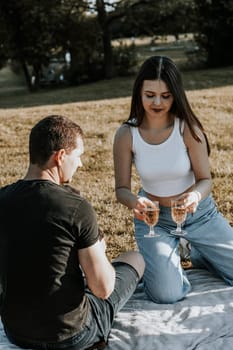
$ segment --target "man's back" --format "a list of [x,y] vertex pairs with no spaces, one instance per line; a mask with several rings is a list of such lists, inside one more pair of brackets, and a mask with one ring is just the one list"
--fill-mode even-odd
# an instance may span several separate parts
[[[82,350],[100,342],[106,344],[115,315],[133,293],[145,267],[144,261],[138,252],[127,252],[118,257],[111,265],[106,254],[106,244],[104,238],[100,238],[95,212],[91,205],[79,195],[78,191],[68,186],[74,174],[82,165],[81,158],[84,152],[83,133],[79,125],[66,117],[58,115],[50,115],[40,120],[31,130],[29,138],[29,165],[24,179],[0,189],[0,242],[6,242],[6,249],[0,251],[1,264],[0,279],[3,283],[4,288],[1,316],[5,331],[9,340],[22,348]],[[87,287],[84,286],[84,274]]]
[[79,331],[85,322],[89,309],[89,303],[84,293],[84,282],[78,259],[78,249],[85,248],[95,243],[98,238],[98,230],[94,211],[89,203],[75,193],[68,187],[58,185],[46,180],[35,180],[25,181],[21,180],[0,190],[0,221],[1,231],[7,239],[7,267],[6,280],[7,296],[4,301],[2,313],[2,318],[5,325],[12,334],[19,335],[23,340],[23,334],[28,340],[28,334],[32,335],[30,340],[59,341],[71,337]]

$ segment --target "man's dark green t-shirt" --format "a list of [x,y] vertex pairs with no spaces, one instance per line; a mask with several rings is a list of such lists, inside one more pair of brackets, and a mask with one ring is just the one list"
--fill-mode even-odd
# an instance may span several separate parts
[[23,340],[42,341],[61,341],[71,337],[79,332],[85,322],[90,308],[88,300],[84,292],[84,280],[78,257],[78,250],[93,245],[98,239],[98,229],[96,215],[90,203],[72,190],[70,186],[60,186],[50,181],[44,180],[34,180],[28,181],[20,180],[16,183],[0,188],[0,234],[5,243],[4,252],[3,277],[5,294],[1,312],[2,322],[11,335]]

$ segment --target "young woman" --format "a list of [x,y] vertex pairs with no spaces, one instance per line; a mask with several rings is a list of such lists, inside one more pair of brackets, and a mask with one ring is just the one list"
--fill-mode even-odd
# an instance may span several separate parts
[[[139,250],[142,254],[146,263],[146,267],[143,279],[146,293],[154,301],[158,303],[173,303],[183,298],[189,292],[191,287],[186,275],[182,268],[179,253],[179,236],[171,233],[176,226],[171,216],[171,200],[176,198],[183,199],[187,214],[184,226],[187,233],[185,237],[191,244],[191,259],[194,267],[206,267],[225,280],[228,284],[233,285],[233,230],[227,221],[218,211],[211,195],[211,176],[209,162],[209,144],[202,125],[194,113],[187,99],[183,86],[180,72],[172,60],[167,57],[154,56],[147,59],[142,65],[134,83],[130,114],[128,120],[122,124],[116,133],[113,145],[116,192],[118,201],[134,211],[135,234]],[[147,238],[143,236],[148,230],[148,226],[144,222],[143,208],[155,200],[159,201],[160,207],[160,214],[156,229],[159,237]],[[131,193],[131,170],[133,161],[140,178],[142,187],[138,194]]]

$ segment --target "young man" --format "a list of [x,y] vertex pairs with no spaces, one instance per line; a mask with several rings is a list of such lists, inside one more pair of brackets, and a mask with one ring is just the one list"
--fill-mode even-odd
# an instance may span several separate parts
[[133,293],[144,271],[144,260],[138,252],[128,252],[116,258],[112,264],[108,260],[105,253],[105,242],[100,237],[95,212],[89,202],[79,195],[78,191],[67,185],[78,167],[82,166],[81,157],[84,151],[82,130],[76,123],[62,116],[54,115],[40,120],[31,130],[29,144],[30,164],[25,178],[0,189],[0,230],[1,240],[4,244],[3,285],[3,297],[1,315],[5,331],[9,340],[22,348],[80,350],[90,348],[98,349],[100,344],[106,344],[115,314],[126,302]]

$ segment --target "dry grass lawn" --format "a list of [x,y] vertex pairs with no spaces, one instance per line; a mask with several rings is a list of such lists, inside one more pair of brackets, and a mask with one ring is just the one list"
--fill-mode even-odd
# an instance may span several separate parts
[[[130,102],[130,96],[133,78],[122,78],[71,88],[43,92],[31,95],[24,91],[19,93],[2,95],[0,103],[0,187],[4,185],[23,177],[26,171],[28,163],[28,137],[31,127],[41,118],[50,114],[61,114],[69,117],[81,125],[85,133],[85,153],[83,157],[83,168],[76,173],[73,180],[73,185],[79,188],[84,196],[91,201],[96,210],[100,227],[103,231],[108,241],[108,254],[111,259],[120,252],[136,247],[134,239],[132,221],[132,212],[115,201],[112,150],[112,143],[114,134],[119,125],[128,117]],[[210,157],[213,179],[213,193],[219,209],[233,225],[233,144],[232,137],[233,95],[233,86],[232,69],[226,69],[184,72],[184,77],[187,94],[196,113],[204,125],[210,141],[212,151]],[[139,187],[138,177],[134,174],[133,189],[135,193]]]

